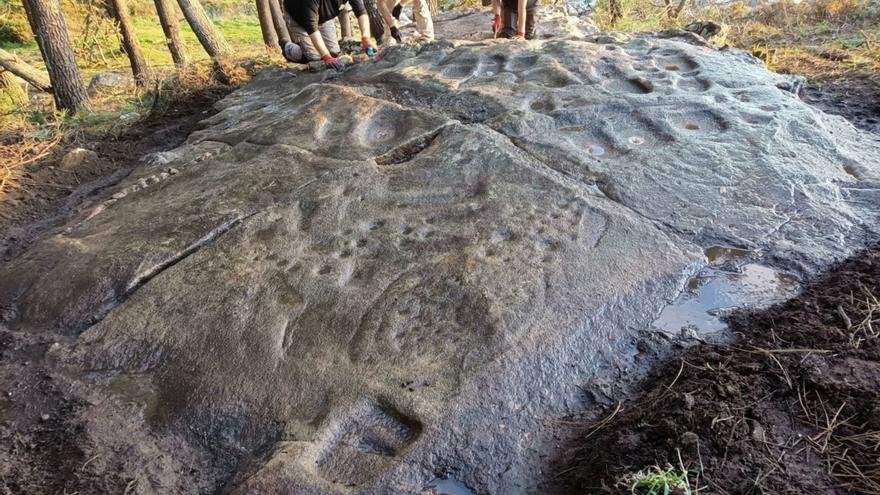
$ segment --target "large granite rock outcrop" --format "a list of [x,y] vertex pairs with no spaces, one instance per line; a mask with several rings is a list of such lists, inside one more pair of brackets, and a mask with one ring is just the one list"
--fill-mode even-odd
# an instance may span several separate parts
[[[342,74],[269,71],[221,102],[222,109],[180,148],[154,157],[135,177],[0,270],[0,301],[6,326],[76,336],[50,351],[61,367],[96,383],[137,383],[108,389],[150,403],[138,418],[159,435],[175,436],[225,462],[223,475],[203,480],[205,487],[241,493],[419,493],[433,477],[452,472],[480,493],[533,492],[542,481],[546,449],[554,443],[546,421],[582,406],[584,381],[623,373],[639,334],[705,261],[702,249],[721,243],[761,251],[779,265],[806,275],[876,239],[880,201],[880,146],[877,139],[798,101],[793,78],[769,73],[746,53],[716,50],[689,38],[639,37],[628,41],[587,35],[531,42],[440,42],[388,49],[375,63],[360,64]],[[138,483],[141,492],[163,492],[162,480]]]

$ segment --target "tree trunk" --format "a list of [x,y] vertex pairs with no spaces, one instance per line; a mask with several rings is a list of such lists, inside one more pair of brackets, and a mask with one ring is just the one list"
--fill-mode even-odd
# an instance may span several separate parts
[[60,109],[73,112],[89,108],[87,92],[76,63],[73,51],[70,45],[69,38],[65,22],[61,12],[59,0],[23,0],[25,9],[48,72],[56,105]]
[[283,48],[284,44],[292,40],[288,30],[285,16],[279,0],[268,0],[269,5],[279,44]]
[[686,0],[680,0],[678,4],[671,12],[671,13],[670,17],[673,19],[677,19],[686,5]]
[[220,59],[228,56],[231,52],[230,47],[223,36],[216,28],[207,15],[199,0],[178,0],[178,3],[184,16],[204,49],[212,59]]
[[609,0],[610,22],[611,26],[616,26],[619,21],[623,15],[620,0]]
[[270,0],[256,0],[256,6],[261,28],[262,36],[267,49],[275,49],[279,46],[277,33],[274,24],[272,14],[270,7]]
[[4,70],[0,70],[0,97],[4,97],[8,99],[10,104],[12,105],[21,107],[27,104],[27,94],[24,88],[19,83],[14,75],[10,71]]
[[136,83],[139,87],[143,87],[149,82],[150,72],[134,30],[128,7],[126,0],[110,0],[111,11],[115,18],[118,24],[121,45],[123,50],[128,57]]
[[188,65],[189,61],[185,51],[183,43],[181,39],[178,18],[173,5],[169,0],[154,0],[156,9],[165,37],[167,46],[171,54],[175,66],[180,69]]
[[24,62],[14,55],[4,50],[0,49],[0,67],[26,81],[37,89],[47,92],[53,92],[49,78],[45,74]]
[[364,4],[370,21],[370,30],[372,37],[378,41],[380,41],[385,32],[385,22],[378,9],[376,0],[364,0]]

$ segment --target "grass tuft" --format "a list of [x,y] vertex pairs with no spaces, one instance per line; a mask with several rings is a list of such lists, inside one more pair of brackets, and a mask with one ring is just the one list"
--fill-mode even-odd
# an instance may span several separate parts
[[690,486],[689,473],[685,468],[668,465],[664,468],[657,466],[651,466],[633,473],[625,474],[618,482],[619,487],[628,489],[634,495],[691,495],[695,493]]

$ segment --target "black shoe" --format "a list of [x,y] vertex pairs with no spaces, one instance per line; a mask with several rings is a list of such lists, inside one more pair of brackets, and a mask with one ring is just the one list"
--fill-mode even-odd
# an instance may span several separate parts
[[400,15],[402,11],[402,5],[398,3],[399,4],[396,4],[392,11],[392,14],[395,19],[399,20]]

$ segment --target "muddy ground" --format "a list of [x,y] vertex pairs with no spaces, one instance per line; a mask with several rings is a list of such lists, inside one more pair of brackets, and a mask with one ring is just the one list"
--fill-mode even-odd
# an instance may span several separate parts
[[654,466],[684,466],[690,473],[691,488],[702,487],[700,493],[763,493],[772,494],[817,493],[878,493],[880,482],[880,396],[880,333],[880,247],[876,246],[812,281],[798,298],[763,311],[735,313],[728,322],[737,339],[732,345],[699,344],[656,367],[635,398],[613,406],[597,421],[584,424],[580,442],[573,446],[561,475],[575,493],[630,493],[630,485],[617,483],[628,474]]
[[869,77],[865,75],[854,75],[837,78],[830,78],[819,80],[808,80],[801,94],[802,99],[828,113],[845,117],[857,127],[875,133],[880,133],[880,83],[876,77]]

